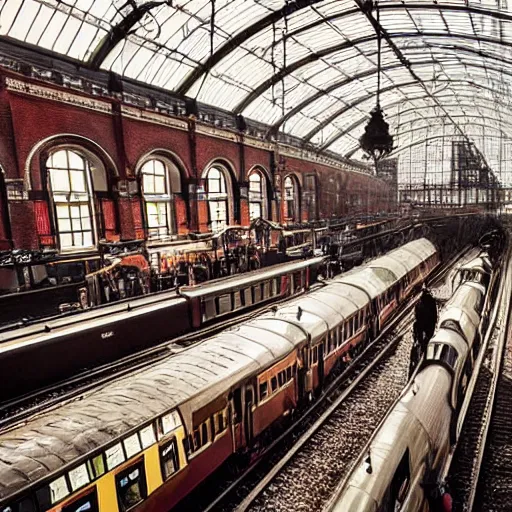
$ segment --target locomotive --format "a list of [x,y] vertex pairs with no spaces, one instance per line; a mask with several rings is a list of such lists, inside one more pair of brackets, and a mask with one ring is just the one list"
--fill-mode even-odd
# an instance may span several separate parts
[[156,364],[87,392],[78,400],[70,400],[0,434],[0,510],[14,512],[50,511],[55,512],[115,512],[129,510],[157,512],[175,505],[233,455],[248,452],[258,443],[261,434],[315,395],[335,368],[355,355],[388,323],[390,318],[439,264],[439,253],[428,239],[419,239],[338,278],[321,288],[183,350]]

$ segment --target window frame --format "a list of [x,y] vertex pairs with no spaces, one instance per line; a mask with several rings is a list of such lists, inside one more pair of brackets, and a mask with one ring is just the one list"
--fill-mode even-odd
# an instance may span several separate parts
[[[141,457],[115,474],[115,484],[117,501],[119,509],[119,512],[128,512],[133,509],[141,503],[148,497],[147,486],[147,481],[144,463],[144,457]],[[120,500],[119,486],[120,480],[124,477],[128,477],[128,475],[137,469],[139,470],[139,481],[141,482],[140,491],[142,499],[135,504],[128,507]]]
[[[139,168],[139,179],[141,195],[144,205],[144,215],[147,234],[149,240],[160,240],[177,235],[177,228],[176,215],[174,207],[174,193],[171,186],[170,171],[169,167],[164,158],[155,156],[144,161]],[[165,211],[165,224],[160,224],[157,226],[150,226],[150,214],[147,207],[151,204],[156,205],[157,212],[157,216],[161,215],[158,210],[160,205],[164,205]],[[156,177],[163,177],[164,183],[164,191],[160,193],[155,191],[151,192],[146,191],[145,180],[145,176],[153,178],[154,184]],[[163,169],[163,174],[156,174],[156,163],[160,164]],[[147,169],[150,164],[152,165],[152,172]],[[151,232],[154,229],[155,233]]]
[[[49,205],[52,213],[56,245],[61,254],[70,254],[97,250],[97,245],[99,240],[95,202],[95,196],[91,173],[91,162],[85,153],[78,148],[67,146],[54,148],[49,154],[44,165],[46,187]],[[91,239],[91,245],[79,245],[63,246],[61,235],[70,235],[74,243],[74,234],[82,233],[82,242],[85,233],[90,233]],[[52,171],[66,171],[70,190],[55,190]],[[85,191],[72,191],[72,172],[82,172]],[[90,224],[90,229],[84,229],[74,230],[72,221],[79,219],[81,224],[86,217],[82,217],[82,207],[86,207],[88,211],[88,217]],[[70,163],[70,152],[83,161],[83,169],[79,169]],[[54,163],[55,154],[65,153],[66,166],[62,167]],[[70,227],[69,231],[59,228],[59,218],[69,221]],[[69,217],[59,217],[59,206],[67,208]],[[87,199],[73,201],[70,197],[74,194],[83,194]],[[72,217],[72,207],[79,207],[79,217]],[[66,195],[66,200],[60,199]]]
[[[173,435],[167,439],[163,440],[159,445],[159,456],[162,481],[165,482],[172,478],[174,475],[180,471],[180,459],[177,440],[175,436]],[[165,462],[163,458],[163,451],[170,446],[173,446],[173,460],[175,469],[172,473],[165,477]]]

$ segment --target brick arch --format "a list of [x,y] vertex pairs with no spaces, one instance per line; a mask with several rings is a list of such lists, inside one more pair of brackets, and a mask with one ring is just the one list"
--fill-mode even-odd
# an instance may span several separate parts
[[66,148],[73,149],[82,153],[94,164],[100,163],[105,170],[109,181],[119,177],[119,171],[112,156],[102,147],[97,143],[90,139],[82,136],[71,134],[58,134],[39,141],[31,150],[27,158],[24,169],[24,186],[25,190],[42,189],[44,184],[43,168],[45,163],[51,152]]

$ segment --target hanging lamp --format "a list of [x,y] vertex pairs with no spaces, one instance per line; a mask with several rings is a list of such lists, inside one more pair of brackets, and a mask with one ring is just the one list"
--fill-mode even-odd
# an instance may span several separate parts
[[390,154],[393,149],[393,137],[389,131],[389,125],[384,119],[384,115],[380,103],[381,73],[381,30],[378,1],[374,3],[377,14],[377,56],[378,60],[377,65],[377,99],[376,106],[370,113],[370,118],[359,141],[362,150],[374,161],[375,171],[378,175],[378,162]]

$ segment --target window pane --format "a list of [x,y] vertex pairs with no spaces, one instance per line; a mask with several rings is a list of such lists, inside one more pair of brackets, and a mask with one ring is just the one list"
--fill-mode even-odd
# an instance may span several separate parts
[[142,446],[144,449],[150,446],[156,442],[153,425],[150,425],[139,431],[142,444]]
[[160,194],[166,194],[165,179],[163,176],[156,176],[155,179],[155,193]]
[[69,476],[72,490],[75,491],[85,485],[89,483],[89,477],[85,463],[72,470],[69,472]]
[[144,193],[149,194],[153,194],[155,191],[154,176],[152,175],[144,174],[143,177],[143,187]]
[[84,171],[70,171],[71,179],[71,189],[76,192],[84,192],[86,191],[85,180],[85,175]]
[[172,412],[166,415],[161,418],[161,422],[162,432],[164,435],[170,432],[174,429],[181,425],[181,419],[176,411],[172,411]]
[[164,480],[166,480],[175,473],[178,469],[178,462],[176,446],[176,441],[173,439],[172,441],[165,445],[161,447],[161,454],[163,474]]
[[136,505],[144,499],[144,494],[142,484],[142,474],[141,469],[138,467],[127,472],[122,473],[116,477],[117,482],[119,499],[125,510]]
[[66,169],[68,168],[67,157],[66,151],[60,151],[53,153],[50,157],[46,165],[50,168],[55,168]]
[[154,171],[155,175],[164,176],[165,174],[165,168],[164,163],[158,160],[154,160]]
[[64,170],[51,170],[50,173],[51,181],[51,185],[52,191],[57,192],[69,192],[70,190],[69,176],[68,171]]
[[71,218],[78,219],[80,218],[80,207],[78,206],[70,206],[70,214]]
[[124,445],[127,457],[130,458],[137,453],[140,452],[141,448],[138,436],[137,434],[133,434],[133,435],[124,440]]
[[65,477],[61,476],[49,484],[50,491],[51,497],[51,504],[55,503],[59,501],[69,494],[69,492],[66,481]]
[[73,247],[73,239],[71,234],[61,234],[59,238],[60,238],[60,247],[64,249]]
[[82,229],[82,224],[80,219],[72,219],[72,227],[73,231],[81,231]]
[[73,245],[76,247],[81,247],[84,245],[83,242],[83,234],[81,233],[74,233],[73,236]]
[[110,448],[105,451],[107,462],[107,467],[109,470],[112,469],[123,462],[125,461],[124,455],[121,444],[119,443],[114,446]]
[[96,478],[102,475],[105,471],[103,457],[102,455],[99,455],[92,459],[92,465],[93,465]]
[[87,218],[82,218],[82,222],[81,222],[83,231],[84,230],[91,230],[91,221],[89,217],[85,217]]
[[90,231],[83,233],[83,246],[86,247],[92,247],[93,245],[93,243],[92,232]]
[[85,164],[84,160],[81,156],[76,153],[72,151],[68,151],[69,165],[69,169],[85,170]]
[[70,232],[71,230],[71,221],[68,219],[58,219],[58,228],[60,232]]
[[56,210],[58,219],[68,219],[69,217],[69,210],[68,206],[58,205],[57,204]]

